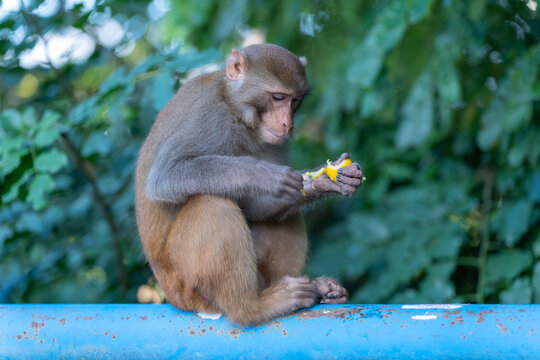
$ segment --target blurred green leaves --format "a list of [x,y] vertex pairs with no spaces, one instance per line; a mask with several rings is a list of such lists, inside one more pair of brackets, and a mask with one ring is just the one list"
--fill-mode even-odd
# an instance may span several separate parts
[[[379,0],[375,2],[261,1],[255,3],[227,1],[170,2],[170,11],[157,9],[157,2],[105,0],[88,9],[78,6],[43,18],[30,11],[11,13],[0,21],[0,279],[0,301],[77,302],[134,301],[137,286],[148,281],[152,274],[140,256],[133,211],[133,174],[138,151],[156,115],[186,79],[218,67],[232,47],[239,48],[244,36],[254,29],[272,41],[308,58],[307,72],[313,90],[298,112],[291,151],[294,168],[310,168],[347,150],[360,163],[368,179],[354,197],[329,200],[306,216],[312,245],[308,271],[312,276],[334,275],[346,284],[354,302],[540,302],[540,273],[540,91],[538,15],[522,0],[490,1]],[[43,59],[43,66],[24,69],[18,59],[42,38],[74,26],[97,40],[93,55],[81,62],[53,66]],[[116,49],[100,45],[95,32],[109,19],[118,22],[125,33]]]
[[[533,101],[536,100],[533,96],[532,88],[537,76],[538,67],[540,63],[540,46],[531,47],[523,57],[517,59],[513,65],[509,68],[487,109],[482,115],[481,120],[481,128],[478,134],[477,141],[479,147],[485,150],[494,146],[496,142],[500,140],[503,135],[507,136],[511,135],[528,124],[532,117],[532,111]],[[522,161],[509,159],[512,164],[519,165]],[[509,156],[516,156],[515,154]]]
[[423,144],[432,131],[434,118],[433,95],[433,88],[432,81],[428,73],[423,73],[416,81],[411,91],[402,108],[402,119],[397,130],[395,142],[397,147],[403,149]]
[[51,176],[67,166],[68,161],[66,154],[53,147],[54,142],[59,140],[61,124],[59,114],[51,111],[46,111],[38,122],[34,108],[29,107],[22,114],[13,109],[7,109],[0,114],[0,120],[3,125],[0,129],[0,178],[6,186],[2,188],[2,203],[8,203],[13,201],[17,198],[22,187],[28,186],[25,199],[36,210],[42,210],[48,203],[45,197],[54,190],[54,181]]

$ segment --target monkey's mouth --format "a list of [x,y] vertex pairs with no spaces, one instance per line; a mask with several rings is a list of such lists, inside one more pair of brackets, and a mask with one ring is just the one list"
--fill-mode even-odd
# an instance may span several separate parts
[[285,135],[281,135],[277,134],[269,128],[265,126],[263,128],[264,133],[264,137],[268,142],[273,143],[280,143],[286,140],[289,136],[289,134]]

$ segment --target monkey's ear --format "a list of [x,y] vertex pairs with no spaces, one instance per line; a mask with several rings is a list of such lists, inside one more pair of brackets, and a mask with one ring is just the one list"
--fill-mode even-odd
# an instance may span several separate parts
[[245,74],[247,70],[247,66],[245,57],[239,52],[234,48],[229,55],[227,59],[226,68],[226,75],[229,79],[234,81],[241,80]]
[[302,56],[300,57],[299,58],[299,59],[304,68],[307,66],[307,61],[306,57]]

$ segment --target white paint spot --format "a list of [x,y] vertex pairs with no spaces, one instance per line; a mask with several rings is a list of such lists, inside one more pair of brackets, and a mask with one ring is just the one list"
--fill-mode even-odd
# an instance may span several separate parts
[[411,319],[416,320],[432,320],[437,319],[437,316],[435,315],[416,315],[411,317],[413,318]]
[[403,304],[402,309],[441,309],[448,310],[461,308],[464,305],[456,304],[417,304],[415,305],[404,305]]
[[219,319],[223,314],[219,313],[209,313],[199,312],[197,315],[202,318],[206,319],[210,319],[215,320]]

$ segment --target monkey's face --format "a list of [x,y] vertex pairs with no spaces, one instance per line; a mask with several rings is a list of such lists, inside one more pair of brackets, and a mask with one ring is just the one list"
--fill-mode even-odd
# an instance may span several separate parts
[[275,144],[280,144],[292,134],[294,114],[300,105],[309,88],[305,75],[305,60],[297,57],[286,49],[270,44],[259,44],[246,47],[240,52],[233,50],[227,60],[225,72],[229,87],[229,100],[233,103],[239,104],[242,113],[241,119],[250,129],[256,129],[261,140],[266,143]]
[[303,95],[296,95],[282,91],[276,92],[270,91],[268,94],[267,105],[265,111],[261,113],[259,126],[258,129],[261,140],[267,143],[274,144],[279,144],[286,140],[292,133],[294,125],[294,114],[302,102]]

